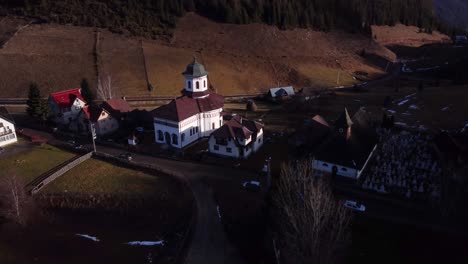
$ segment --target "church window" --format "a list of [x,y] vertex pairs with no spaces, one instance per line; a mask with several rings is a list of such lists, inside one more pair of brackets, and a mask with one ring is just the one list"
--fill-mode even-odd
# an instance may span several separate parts
[[341,170],[346,172],[348,170],[345,168],[341,168]]
[[204,88],[206,88],[206,79],[204,82]]
[[212,125],[212,129],[215,129],[215,123],[213,121]]
[[232,148],[226,148],[226,150],[228,153],[232,153]]
[[182,133],[181,136],[181,142],[184,142],[185,140],[185,133]]
[[188,81],[188,88],[191,89],[192,89],[191,81]]
[[174,145],[178,145],[178,136],[176,134],[172,134],[172,144]]
[[199,82],[197,80],[196,85],[196,89],[197,89],[201,88],[199,86]]
[[195,133],[198,133],[198,127],[195,128]]
[[193,130],[194,129],[190,128],[190,136],[194,135],[193,134]]
[[321,164],[325,167],[328,167],[328,164],[326,163]]
[[222,120],[220,120],[220,128],[222,125]]

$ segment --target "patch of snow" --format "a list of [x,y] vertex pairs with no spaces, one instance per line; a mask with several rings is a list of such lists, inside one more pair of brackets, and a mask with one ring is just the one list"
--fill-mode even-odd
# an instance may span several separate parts
[[101,241],[96,237],[85,234],[76,234],[76,236],[80,236],[81,237],[86,238],[93,241],[97,242]]
[[398,103],[399,106],[401,106],[407,103],[408,101],[409,103],[409,99],[406,99]]
[[126,243],[127,245],[136,246],[155,246],[159,245],[164,246],[165,241],[163,240],[159,240],[161,241],[133,241]]
[[256,181],[247,181],[249,182],[244,182],[243,185],[243,187],[247,187],[247,185],[255,185],[259,187],[260,187],[260,182]]
[[410,104],[409,109],[416,110],[420,108],[416,105],[411,105]]
[[219,219],[221,219],[221,217],[219,205],[217,207],[217,211]]

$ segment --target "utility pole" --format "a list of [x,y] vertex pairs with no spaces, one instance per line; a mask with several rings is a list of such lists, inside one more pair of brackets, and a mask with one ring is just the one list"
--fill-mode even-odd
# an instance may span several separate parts
[[94,125],[91,121],[90,124],[90,130],[92,138],[94,153],[96,153],[96,146],[95,141],[96,137],[96,133]]

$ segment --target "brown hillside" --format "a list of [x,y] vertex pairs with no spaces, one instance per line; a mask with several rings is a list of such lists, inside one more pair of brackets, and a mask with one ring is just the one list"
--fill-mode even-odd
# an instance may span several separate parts
[[[338,32],[326,33],[303,29],[282,31],[275,27],[260,24],[242,25],[219,24],[193,14],[188,14],[179,20],[174,36],[170,42],[137,39],[113,34],[104,30],[99,34],[98,60],[100,74],[109,73],[117,83],[120,95],[133,96],[177,96],[182,87],[183,79],[180,74],[195,55],[208,67],[211,83],[221,94],[234,94],[264,91],[268,87],[293,84],[298,88],[307,87],[328,87],[337,85],[337,77],[340,76],[339,86],[353,83],[352,74],[356,71],[366,71],[372,76],[383,74],[386,62],[395,60],[394,54],[363,35]],[[88,78],[92,84],[96,84],[94,49],[96,34],[94,29],[78,27],[53,25],[30,25],[22,30],[11,39],[7,46],[0,50],[0,71],[2,75],[0,82],[1,97],[26,97],[28,85],[31,81],[38,82],[44,93],[77,86],[83,77]],[[152,92],[148,92],[144,64],[145,58],[150,82],[156,89]],[[366,56],[360,57],[364,48]]]
[[433,31],[433,34],[424,33],[420,33],[420,28],[413,26],[407,26],[400,24],[393,26],[372,26],[372,33],[376,41],[380,44],[386,46],[396,46],[419,47],[427,44],[446,43],[451,43],[450,37],[437,31]]

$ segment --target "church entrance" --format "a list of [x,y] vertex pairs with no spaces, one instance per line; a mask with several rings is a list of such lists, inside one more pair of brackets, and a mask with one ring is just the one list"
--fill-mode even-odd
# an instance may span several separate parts
[[165,134],[165,143],[169,145],[171,145],[171,137],[169,133],[167,132],[165,132],[164,136]]

